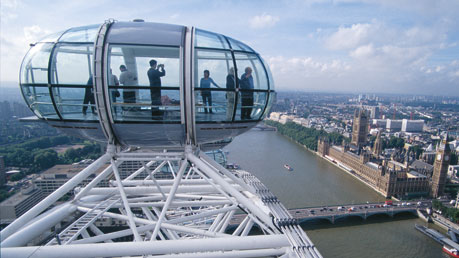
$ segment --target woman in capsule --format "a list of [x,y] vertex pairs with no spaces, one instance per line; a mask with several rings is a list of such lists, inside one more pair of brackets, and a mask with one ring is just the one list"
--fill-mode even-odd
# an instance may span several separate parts
[[212,110],[212,97],[210,89],[211,85],[212,84],[219,88],[220,88],[213,80],[210,76],[209,78],[210,74],[209,70],[204,70],[204,76],[205,77],[201,78],[200,85],[201,90],[202,88],[201,94],[204,107],[205,113],[208,113],[208,109],[209,109],[209,113],[213,113]]

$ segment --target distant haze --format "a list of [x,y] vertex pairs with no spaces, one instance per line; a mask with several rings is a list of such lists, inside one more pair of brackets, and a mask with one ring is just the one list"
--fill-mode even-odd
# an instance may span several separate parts
[[14,102],[25,103],[19,88],[18,83],[6,82],[0,82],[0,101],[5,101]]

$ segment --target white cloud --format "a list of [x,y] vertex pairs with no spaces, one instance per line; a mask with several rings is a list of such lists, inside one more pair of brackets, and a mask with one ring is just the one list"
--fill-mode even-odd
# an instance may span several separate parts
[[388,46],[404,47],[427,46],[438,48],[450,47],[446,42],[447,38],[444,27],[442,23],[432,25],[428,27],[413,26],[408,28],[400,28],[383,23],[376,20],[374,20],[370,23],[359,23],[346,27],[341,26],[334,32],[324,39],[325,45],[328,48],[332,50],[355,50],[362,46],[371,44],[375,47]]
[[444,70],[445,67],[443,66],[436,66],[435,71],[438,72],[442,72],[440,71]]
[[279,17],[266,14],[261,14],[263,15],[255,16],[249,20],[250,27],[254,29],[260,29],[265,28],[272,27],[279,21]]
[[376,31],[375,25],[371,24],[354,24],[350,27],[339,27],[338,31],[332,34],[325,42],[327,47],[333,50],[338,50],[355,48],[362,44],[367,43],[370,39],[372,32]]
[[373,56],[375,51],[373,46],[372,44],[368,44],[368,45],[361,46],[350,52],[350,56],[354,58],[361,59],[366,59]]
[[18,4],[18,1],[16,0],[2,0],[1,3],[3,8],[16,8]]
[[428,92],[434,84],[437,88],[444,84],[449,84],[458,69],[440,64],[430,64],[430,58],[438,51],[450,48],[451,44],[448,40],[447,34],[441,22],[432,24],[428,27],[415,25],[410,27],[399,27],[374,20],[369,23],[358,23],[348,26],[341,26],[324,38],[325,45],[328,49],[347,53],[349,58],[348,62],[353,68],[348,72],[358,78],[360,83],[367,80],[367,84],[381,85],[373,89],[385,91],[390,89],[396,92],[410,92],[409,87],[418,87],[418,91]]
[[51,31],[42,29],[38,25],[34,25],[32,26],[24,27],[24,35],[26,40],[30,43],[34,43],[42,38],[47,35],[51,34]]
[[20,3],[20,1],[16,0],[2,0],[0,4],[1,6],[0,10],[2,23],[17,18],[18,15],[17,15],[16,11]]
[[272,72],[275,79],[283,82],[290,81],[297,86],[300,82],[304,82],[304,79],[319,78],[338,78],[342,76],[351,69],[350,65],[340,60],[324,61],[316,60],[310,57],[297,57],[287,58],[283,56],[276,56],[272,57],[268,57],[267,62]]

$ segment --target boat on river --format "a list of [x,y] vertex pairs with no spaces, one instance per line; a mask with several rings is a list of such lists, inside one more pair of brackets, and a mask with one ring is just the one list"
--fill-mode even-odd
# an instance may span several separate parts
[[459,253],[457,249],[447,245],[444,245],[442,250],[446,253],[453,257],[459,258]]
[[293,169],[290,165],[286,164],[284,164],[284,168],[288,170],[289,171],[293,171]]

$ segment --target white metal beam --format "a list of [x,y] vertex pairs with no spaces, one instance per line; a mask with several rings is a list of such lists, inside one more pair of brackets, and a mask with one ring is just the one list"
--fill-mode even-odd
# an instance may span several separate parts
[[32,208],[15,220],[11,224],[1,231],[1,235],[0,237],[2,244],[5,239],[18,230],[29,221],[42,212],[61,198],[65,194],[74,188],[85,179],[110,160],[110,155],[105,154],[91,164],[76,175],[70,179],[63,185]]
[[115,160],[113,159],[112,158],[111,162],[116,180],[118,183],[118,189],[125,209],[128,217],[129,219],[129,226],[131,229],[133,233],[135,241],[142,241],[142,239],[137,231],[135,223],[133,219],[133,215],[128,202],[126,194],[123,187],[121,183],[121,179],[119,175],[118,169],[115,164]]
[[[202,194],[213,193],[219,193],[213,186],[209,185],[185,185],[177,189],[177,193],[186,193],[184,194],[193,193],[198,193]],[[127,195],[134,194],[132,195],[137,195],[150,194],[159,193],[158,189],[150,187],[144,187],[138,186],[140,187],[125,187],[124,189]],[[87,194],[90,195],[109,195],[113,193],[114,188],[94,188],[89,190]],[[235,185],[230,185],[233,190],[239,193],[242,187]],[[170,191],[172,186],[163,186],[162,189],[164,191]]]
[[[66,203],[46,216],[41,218],[33,223],[29,224],[17,231],[1,242],[1,248],[17,246],[21,246],[25,245],[33,239],[41,234],[67,217],[71,214],[76,211],[76,206]],[[3,230],[1,233],[3,234]]]
[[203,171],[203,172],[217,183],[226,191],[234,197],[252,213],[259,218],[262,222],[268,224],[266,225],[274,226],[270,218],[266,213],[262,212],[261,208],[257,206],[246,197],[240,192],[241,189],[238,190],[221,178],[221,176],[211,169],[202,161],[192,153],[187,153],[187,158],[192,162],[197,165],[199,169]]
[[182,178],[185,170],[188,165],[188,161],[186,160],[187,159],[183,160],[180,168],[175,179],[175,181],[170,192],[165,204],[164,205],[158,219],[158,221],[151,237],[150,241],[156,240],[156,237],[159,231],[161,224],[163,221],[165,217],[167,210],[173,199]]
[[289,242],[284,235],[262,235],[260,236],[237,237],[221,238],[195,239],[143,242],[128,242],[110,243],[88,244],[57,246],[45,246],[23,247],[17,248],[13,247],[1,249],[1,257],[5,258],[26,257],[43,257],[50,258],[73,257],[77,258],[90,257],[113,257],[139,255],[155,255],[181,253],[212,252],[221,251],[250,250],[280,248],[289,246]]
[[[230,237],[231,235],[214,232],[209,232],[204,230],[193,228],[183,226],[175,225],[168,223],[163,222],[161,226],[163,228],[179,232],[198,235],[199,236],[203,236],[215,238],[218,237]],[[125,215],[117,214],[109,212],[104,212],[104,216],[113,218],[121,220],[127,221],[130,219]],[[132,219],[137,223],[148,225],[155,224],[157,223],[149,220],[136,217]],[[90,210],[91,209],[80,207],[78,207],[78,210],[85,211],[85,212]]]

